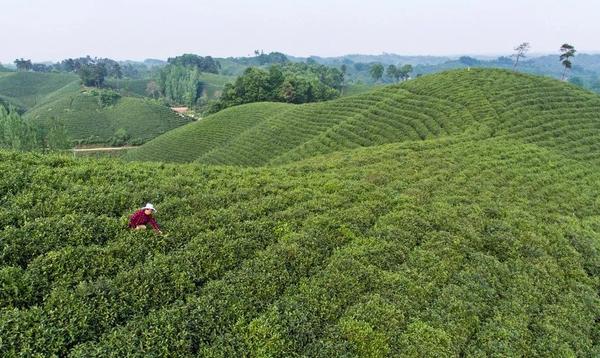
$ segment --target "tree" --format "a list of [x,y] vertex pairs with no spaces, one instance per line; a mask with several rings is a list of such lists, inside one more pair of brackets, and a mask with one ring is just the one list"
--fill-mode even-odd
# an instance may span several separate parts
[[410,74],[413,70],[413,69],[412,65],[408,64],[407,65],[403,65],[402,67],[398,69],[400,79],[401,77],[402,81],[404,81],[408,80],[410,78]]
[[147,94],[155,99],[157,98],[160,93],[160,88],[156,82],[152,80],[148,82],[146,88],[146,92]]
[[33,64],[31,70],[35,72],[50,72],[52,71],[52,67],[44,64],[35,63],[37,64]]
[[342,74],[342,87],[341,89],[343,93],[343,91],[345,84],[345,78],[348,69],[346,64],[345,63],[341,65],[340,70]]
[[400,73],[398,69],[395,65],[392,64],[388,66],[386,72],[386,76],[393,80],[397,83],[400,77]]
[[81,79],[82,83],[86,86],[90,86],[101,87],[107,74],[107,70],[103,62],[98,64],[84,64],[80,66],[77,72]]
[[561,46],[560,50],[561,54],[560,56],[560,60],[562,64],[565,68],[563,72],[561,80],[564,80],[566,75],[567,70],[572,68],[572,63],[569,59],[574,56],[576,52],[575,48],[571,45],[566,43]]
[[514,64],[513,69],[517,69],[516,68],[519,62],[520,58],[525,58],[527,53],[530,48],[530,43],[526,42],[524,42],[515,48],[516,53],[511,56],[516,58]]
[[183,55],[168,59],[168,63],[170,64],[182,66],[190,68],[196,68],[202,72],[206,72],[218,74],[221,67],[220,63],[212,58],[211,56],[203,57],[193,54],[183,54]]
[[34,126],[32,122],[23,120],[14,108],[10,106],[7,110],[4,106],[0,106],[0,147],[10,148],[16,150],[23,150],[25,151],[34,149],[38,147],[40,134],[40,130]]
[[320,65],[309,65],[305,63],[287,63],[273,65],[266,69],[254,67],[248,67],[242,75],[238,77],[234,83],[225,85],[221,98],[212,105],[208,112],[214,113],[225,108],[246,103],[266,101],[275,102],[304,103],[328,100],[339,97],[343,82],[343,73],[339,69]]
[[67,132],[64,122],[57,119],[53,119],[50,128],[46,137],[46,147],[51,150],[61,150],[68,149],[72,147],[72,143]]
[[375,82],[379,81],[382,77],[384,72],[384,66],[381,64],[377,63],[372,65],[369,72],[370,72],[371,77],[373,78]]
[[467,66],[475,66],[481,63],[480,62],[480,61],[472,57],[467,56],[463,56],[459,58],[459,62]]
[[14,62],[16,66],[18,71],[30,71],[33,67],[31,60],[25,60],[22,58],[20,59],[16,59]]
[[95,64],[99,65],[103,65],[106,69],[106,75],[107,77],[118,78],[122,78],[123,76],[120,64],[116,61],[108,58],[104,58],[100,59],[95,59]]
[[160,91],[168,101],[174,104],[190,106],[195,105],[203,89],[203,84],[200,78],[200,71],[196,66],[189,67],[174,64],[170,64],[164,67],[160,72],[158,80],[158,84]]

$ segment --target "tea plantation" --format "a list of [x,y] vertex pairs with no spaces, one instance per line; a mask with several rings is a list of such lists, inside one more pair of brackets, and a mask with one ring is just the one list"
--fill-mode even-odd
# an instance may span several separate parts
[[161,134],[185,124],[190,123],[191,119],[176,114],[167,107],[160,105],[149,99],[129,97],[116,97],[103,103],[101,96],[107,92],[104,90],[77,90],[75,94],[60,95],[55,99],[32,109],[25,114],[25,118],[38,123],[43,126],[49,126],[56,117],[64,122],[69,137],[75,142],[110,144],[118,135],[122,141],[137,144],[143,143]]
[[[318,105],[255,104],[235,107],[163,135],[133,153],[144,159],[169,159],[201,162],[184,164],[125,162],[113,159],[75,159],[62,156],[0,151],[0,326],[0,356],[121,357],[125,356],[278,357],[596,357],[600,355],[600,153],[594,140],[598,134],[598,96],[552,80],[491,70],[445,73]],[[159,208],[156,216],[165,234],[127,231],[127,216],[149,200]]]
[[[223,118],[215,115],[181,129],[176,137],[155,139],[127,156],[132,160],[193,161],[209,164],[229,164],[252,166],[286,163],[336,151],[403,141],[421,140],[463,134],[485,137],[499,136],[513,138],[555,149],[575,158],[598,161],[599,147],[596,135],[600,133],[600,95],[552,79],[498,70],[481,69],[452,71],[423,77],[400,85],[384,87],[368,93],[323,103],[291,106],[289,110],[262,116],[251,128],[241,131],[236,127],[214,124]],[[247,107],[241,106],[236,109],[236,118],[255,117],[257,105]],[[230,139],[213,146],[205,145],[224,134]],[[175,146],[178,152],[171,152]]]
[[191,119],[176,114],[167,107],[148,99],[121,96],[113,91],[105,89],[81,88],[79,77],[73,74],[57,73],[15,72],[7,73],[0,77],[0,105],[9,105],[24,113],[23,118],[36,122],[44,130],[50,128],[56,119],[62,121],[70,140],[77,143],[110,145],[141,144],[179,126],[189,123]]
[[7,73],[0,77],[0,96],[11,99],[13,103],[21,107],[27,108],[31,108],[39,104],[44,101],[46,96],[72,83],[79,83],[79,77],[73,74],[69,74],[22,72]]

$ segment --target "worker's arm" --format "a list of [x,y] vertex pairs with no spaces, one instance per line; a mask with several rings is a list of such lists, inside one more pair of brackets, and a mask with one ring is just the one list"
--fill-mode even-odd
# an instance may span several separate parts
[[154,231],[158,233],[162,233],[159,226],[158,225],[156,221],[153,217],[150,217],[149,222],[152,227],[153,227]]

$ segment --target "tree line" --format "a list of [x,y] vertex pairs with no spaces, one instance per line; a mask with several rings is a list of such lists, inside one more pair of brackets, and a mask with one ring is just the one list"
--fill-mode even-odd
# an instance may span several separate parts
[[23,119],[14,108],[10,106],[6,107],[0,105],[0,148],[10,149],[23,151],[42,150],[58,150],[71,148],[72,144],[63,122],[57,119],[53,119],[49,127],[45,128],[34,122]]
[[232,84],[225,85],[221,98],[210,106],[209,113],[213,113],[226,108],[247,103],[269,101],[267,102],[303,103],[324,101],[339,97],[344,81],[344,73],[339,69],[322,65],[302,63],[286,63],[273,65],[266,69],[251,67],[247,68],[241,76]]

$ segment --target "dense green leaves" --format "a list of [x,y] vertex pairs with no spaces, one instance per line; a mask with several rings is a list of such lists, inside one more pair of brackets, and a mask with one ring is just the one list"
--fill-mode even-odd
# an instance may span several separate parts
[[210,111],[215,112],[228,107],[248,103],[270,101],[268,102],[304,103],[324,101],[338,97],[343,83],[343,73],[337,69],[324,66],[292,63],[281,65],[272,65],[266,70],[255,67],[248,67],[241,76],[236,79],[235,83],[225,85],[221,98],[212,107]]
[[[566,356],[595,357],[600,351],[600,217],[597,212],[600,192],[597,151],[585,142],[594,127],[581,132],[579,145],[566,145],[560,137],[540,139],[547,128],[539,117],[557,110],[552,121],[577,127],[586,122],[554,103],[524,95],[533,91],[527,86],[482,94],[481,88],[513,79],[501,71],[469,76],[426,78],[363,97],[330,102],[331,107],[258,104],[231,108],[214,116],[246,136],[268,131],[273,139],[256,144],[291,150],[307,140],[298,128],[344,127],[338,136],[324,136],[319,157],[306,145],[284,165],[259,168],[82,160],[58,156],[0,151],[0,346],[0,356],[192,356],[347,357]],[[229,132],[206,119],[214,136],[200,147],[204,158],[241,158],[257,165],[269,162],[268,149],[233,152],[243,146]],[[597,97],[572,87],[542,80],[534,85],[567,107],[595,108]],[[126,230],[127,215],[150,200],[158,207],[157,217],[166,235]],[[384,118],[383,109],[398,115],[387,122],[388,142],[378,146],[373,128],[362,123]],[[412,136],[400,137],[402,120],[412,124]],[[372,106],[356,121],[346,119],[365,105]],[[418,136],[434,132],[433,117],[444,136]],[[214,148],[218,145],[233,148],[229,157]],[[421,108],[421,112],[399,108],[400,104]],[[286,129],[286,118],[300,125]],[[361,130],[349,136],[350,124]],[[338,138],[353,138],[354,146]]]
[[[142,354],[167,355],[371,356],[558,355],[592,356],[597,344],[598,288],[599,221],[594,210],[598,176],[595,170],[535,146],[497,139],[396,144],[331,156],[281,168],[245,170],[235,168],[130,164],[126,169],[118,162],[75,161],[63,158],[2,153],[2,170],[22,175],[5,177],[2,219],[1,320],[2,354],[22,352],[82,356]],[[159,219],[168,236],[130,232],[124,228],[127,214],[148,199],[158,204]],[[136,191],[127,190],[136,182]]]

